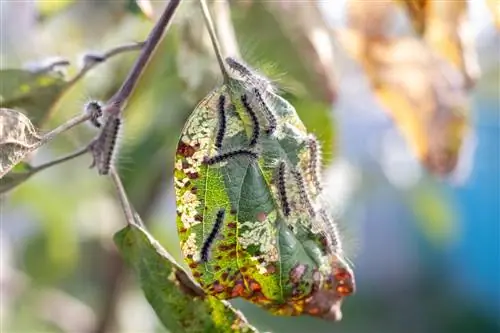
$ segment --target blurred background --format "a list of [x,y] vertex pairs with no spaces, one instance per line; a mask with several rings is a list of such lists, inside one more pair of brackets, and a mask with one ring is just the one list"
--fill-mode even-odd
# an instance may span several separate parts
[[[332,210],[340,220],[346,251],[355,264],[358,292],[344,302],[342,322],[330,323],[308,317],[277,318],[241,300],[231,302],[245,313],[250,322],[264,332],[421,333],[491,333],[500,331],[500,173],[499,62],[500,56],[499,5],[490,0],[450,1],[310,1],[216,1],[212,8],[224,54],[241,57],[271,76],[295,107],[308,128],[323,141],[326,180]],[[0,197],[0,319],[2,332],[166,332],[151,309],[134,278],[117,253],[111,236],[126,224],[110,180],[90,169],[91,156],[85,156],[42,172]],[[143,40],[167,2],[161,1],[106,0],[1,1],[1,69],[36,68],[58,57],[72,62],[62,70],[55,93],[30,96],[36,103],[15,105],[36,118],[35,125],[45,131],[78,114],[89,99],[107,100],[120,85],[138,53],[123,53],[95,67],[74,85],[64,84],[80,70],[83,54],[103,52],[120,45]],[[172,175],[174,151],[182,126],[195,106],[221,79],[196,1],[184,2],[127,107],[117,163],[130,198],[153,235],[180,261],[180,250],[176,233]],[[30,165],[39,165],[84,146],[97,133],[89,126],[82,126],[64,134],[29,158]],[[2,86],[10,78],[2,75]]]

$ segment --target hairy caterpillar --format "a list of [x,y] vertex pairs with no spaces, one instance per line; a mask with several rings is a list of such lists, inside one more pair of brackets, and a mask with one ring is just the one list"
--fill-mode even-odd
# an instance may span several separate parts
[[244,107],[249,115],[252,122],[252,134],[249,145],[250,147],[254,147],[257,143],[259,138],[260,132],[260,127],[258,118],[248,101],[248,98],[246,94],[241,95],[241,101]]
[[212,229],[210,233],[204,242],[201,251],[201,262],[207,262],[209,258],[209,254],[210,248],[213,242],[220,231],[221,228],[224,220],[225,214],[225,209],[220,209],[217,213],[216,219]]
[[241,155],[245,155],[250,157],[254,159],[258,159],[258,153],[248,149],[238,149],[236,150],[235,150],[224,153],[211,157],[206,156],[203,161],[204,164],[209,165],[213,165],[224,161]]

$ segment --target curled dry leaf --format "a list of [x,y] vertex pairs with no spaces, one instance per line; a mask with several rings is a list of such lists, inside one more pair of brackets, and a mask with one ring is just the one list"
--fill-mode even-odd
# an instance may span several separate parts
[[[351,1],[350,9],[356,8],[357,12],[348,17],[355,17],[352,30],[339,32],[338,36],[342,44],[355,59],[361,63],[374,89],[376,95],[405,137],[417,156],[430,172],[440,175],[448,175],[455,169],[464,137],[468,129],[468,107],[467,93],[470,86],[468,73],[456,63],[451,53],[445,54],[433,44],[413,37],[391,37],[381,28],[374,35],[375,27],[368,29],[362,23],[362,18],[369,19],[382,26],[387,26],[389,17],[381,8],[384,3],[386,12],[392,10],[390,5],[383,2],[361,2]],[[424,25],[427,32],[435,22]],[[454,15],[458,12],[445,11],[446,15]],[[465,59],[463,51],[460,56]],[[366,34],[369,29],[372,34]],[[443,46],[443,50],[448,50]]]
[[30,152],[38,148],[41,143],[41,138],[28,118],[23,114],[17,111],[9,109],[1,108],[0,111],[0,178],[1,178]]

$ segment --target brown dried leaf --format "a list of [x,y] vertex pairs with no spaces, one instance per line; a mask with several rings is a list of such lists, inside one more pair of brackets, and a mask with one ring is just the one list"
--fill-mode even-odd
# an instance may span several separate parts
[[28,118],[23,114],[17,111],[11,109],[1,108],[0,111],[0,179],[14,166],[18,163],[30,152],[38,148],[41,143],[41,138]]
[[[456,48],[452,50],[443,49],[433,50],[436,46],[414,37],[391,38],[382,28],[377,29],[369,23],[368,27],[362,24],[362,19],[376,21],[383,27],[392,16],[386,14],[390,11],[390,6],[385,4],[382,11],[380,3],[350,1],[357,12],[353,30],[339,33],[341,43],[355,59],[361,63],[373,87],[377,97],[405,137],[415,154],[428,169],[435,174],[448,175],[455,169],[464,137],[468,128],[468,102],[467,97],[469,76],[451,58],[456,54]],[[438,23],[426,21],[426,33]],[[451,17],[458,17],[457,12],[463,13],[458,8],[456,12],[446,12]],[[444,54],[440,51],[445,50],[450,53]],[[366,15],[360,15],[364,10]],[[372,19],[368,13],[373,13]]]

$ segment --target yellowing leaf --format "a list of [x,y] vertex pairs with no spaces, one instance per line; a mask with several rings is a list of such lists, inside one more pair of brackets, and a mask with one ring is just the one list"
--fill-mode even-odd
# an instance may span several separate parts
[[415,29],[419,35],[423,37],[433,50],[440,54],[445,59],[454,65],[462,71],[466,77],[468,85],[472,85],[477,79],[480,73],[476,52],[473,43],[472,34],[468,25],[467,18],[467,0],[444,1],[440,0],[396,0],[403,4],[409,15]]
[[[415,154],[431,173],[442,175],[447,175],[455,169],[463,139],[468,129],[468,106],[467,95],[470,77],[460,63],[465,57],[463,52],[458,53],[458,42],[447,48],[436,39],[435,44],[413,37],[389,37],[388,32],[371,25],[375,21],[382,26],[387,26],[390,17],[391,5],[377,3],[352,1],[349,9],[357,11],[348,17],[355,17],[350,31],[338,33],[341,43],[352,56],[361,64],[367,75],[379,100],[404,136]],[[430,14],[425,18],[425,34],[436,29],[437,25],[446,23],[451,34],[453,24],[457,23],[464,12],[464,6],[442,8],[436,3],[429,1],[428,3],[416,2],[419,10],[427,12],[434,9],[434,16]],[[362,19],[370,21],[367,26],[363,24]],[[429,21],[429,17],[436,17]]]

